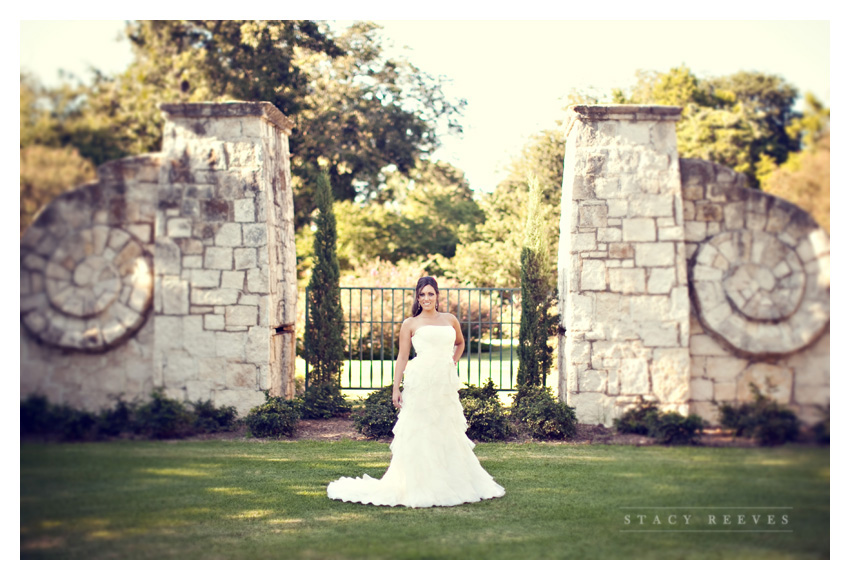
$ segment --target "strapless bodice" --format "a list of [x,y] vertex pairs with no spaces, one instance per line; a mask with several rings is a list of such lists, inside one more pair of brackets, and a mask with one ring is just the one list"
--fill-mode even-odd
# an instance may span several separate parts
[[412,342],[415,352],[417,358],[424,358],[451,359],[454,347],[456,334],[454,328],[450,326],[426,325],[416,330],[412,338]]

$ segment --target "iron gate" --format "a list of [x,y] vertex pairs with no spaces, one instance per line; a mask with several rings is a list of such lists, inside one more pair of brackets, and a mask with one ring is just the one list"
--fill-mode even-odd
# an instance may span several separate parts
[[[517,348],[520,322],[520,288],[441,288],[440,293],[440,311],[450,312],[456,316],[464,333],[466,342],[465,351],[457,366],[461,380],[478,386],[491,378],[499,391],[513,391],[518,367]],[[402,321],[411,315],[414,293],[413,288],[379,287],[341,287],[341,304],[343,308],[346,351],[341,384],[343,389],[370,390],[391,384],[398,351],[398,335]],[[309,325],[309,296],[306,297],[305,325]],[[309,384],[309,364],[305,372],[305,385]]]

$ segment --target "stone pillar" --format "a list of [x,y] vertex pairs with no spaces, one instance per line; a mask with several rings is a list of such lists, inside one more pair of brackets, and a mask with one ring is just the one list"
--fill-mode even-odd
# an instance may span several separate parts
[[579,422],[609,424],[640,396],[660,402],[660,408],[688,412],[690,362],[689,347],[689,305],[682,197],[675,129],[681,110],[676,107],[644,106],[580,106],[570,107],[567,132],[559,252],[559,309],[563,331],[559,344],[559,396],[577,409]]
[[293,205],[290,184],[288,136],[294,124],[269,103],[241,103],[161,105],[166,118],[156,219],[155,296],[154,385],[165,387],[167,395],[196,400],[212,399],[216,405],[235,405],[241,415],[264,400],[263,389],[281,397],[294,395],[296,285]]

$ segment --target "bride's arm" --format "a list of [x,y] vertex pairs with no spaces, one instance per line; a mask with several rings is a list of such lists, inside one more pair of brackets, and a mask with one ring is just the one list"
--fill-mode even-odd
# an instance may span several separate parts
[[459,322],[455,316],[450,314],[452,318],[452,326],[455,330],[456,334],[455,345],[452,358],[455,364],[459,361],[463,354],[465,346],[465,341],[461,327]]
[[402,377],[408,361],[411,347],[411,319],[405,319],[402,324],[399,336],[399,351],[396,363],[393,382],[393,393],[392,391],[393,405],[397,408],[401,408],[402,402],[400,388]]

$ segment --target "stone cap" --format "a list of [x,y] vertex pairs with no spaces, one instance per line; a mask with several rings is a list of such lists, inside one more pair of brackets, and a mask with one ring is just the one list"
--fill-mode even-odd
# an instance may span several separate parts
[[567,108],[568,115],[591,121],[617,120],[638,121],[679,121],[682,108],[674,106],[648,105],[619,105],[572,105]]
[[294,121],[284,115],[276,106],[269,102],[243,101],[232,101],[217,103],[210,102],[190,103],[167,103],[159,104],[159,108],[169,117],[261,117],[277,127],[286,134],[290,134],[295,125]]

